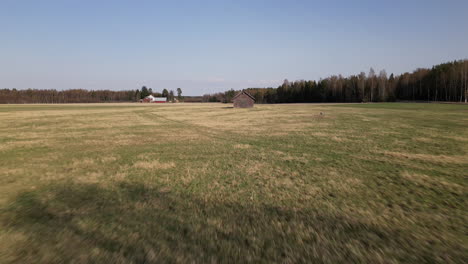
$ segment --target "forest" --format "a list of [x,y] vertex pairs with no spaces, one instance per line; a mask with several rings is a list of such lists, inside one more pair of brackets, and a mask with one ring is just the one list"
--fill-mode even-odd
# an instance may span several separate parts
[[[430,69],[419,68],[411,73],[405,73],[396,76],[391,73],[389,77],[384,69],[377,74],[372,67],[368,73],[362,72],[357,75],[346,77],[339,75],[334,75],[318,81],[310,80],[288,81],[287,79],[277,88],[251,88],[245,89],[256,98],[256,103],[296,103],[319,102],[381,102],[404,101],[436,101],[467,102],[468,90],[468,60],[460,60],[436,65]],[[203,95],[203,102],[230,102],[232,98],[238,91],[232,90],[221,93]]]
[[22,104],[25,103],[43,103],[47,104],[64,103],[91,103],[114,102],[129,102],[136,101],[139,94],[134,91],[123,91],[97,90],[93,91],[82,89],[61,90],[49,89],[29,89],[25,90],[9,89],[0,89],[0,103]]
[[[255,97],[257,103],[298,103],[321,102],[381,102],[404,101],[434,101],[467,102],[468,92],[468,59],[439,64],[429,69],[420,67],[411,73],[404,73],[400,75],[388,74],[383,70],[377,73],[371,68],[368,73],[362,72],[357,75],[345,77],[341,75],[333,75],[327,78],[318,80],[304,80],[292,81],[284,80],[283,84],[276,88],[246,88],[248,92]],[[15,89],[0,89],[0,103],[91,103],[114,102],[135,102],[150,94],[167,97],[169,101],[182,101],[182,90],[177,88],[176,93],[172,90],[163,89],[161,93],[155,92],[150,88],[144,86],[140,89],[123,91],[74,89],[70,90],[36,89],[19,90]],[[225,92],[203,95],[202,102],[221,102],[228,103],[238,91],[232,89]],[[187,98],[187,102],[199,100],[195,98]]]
[[165,89],[161,93],[155,92],[150,88],[144,86],[140,89],[123,91],[101,90],[95,90],[75,89],[59,91],[52,89],[29,89],[25,90],[9,89],[0,89],[0,103],[6,104],[7,103],[17,104],[28,103],[92,103],[119,102],[135,102],[151,94],[155,96],[168,98],[168,101],[182,100],[182,92],[181,88],[177,88],[177,96],[174,95],[174,91]]

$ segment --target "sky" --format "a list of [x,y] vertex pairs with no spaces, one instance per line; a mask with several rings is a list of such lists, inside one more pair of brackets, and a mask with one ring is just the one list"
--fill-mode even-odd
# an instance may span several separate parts
[[211,1],[77,0],[0,0],[0,88],[74,89],[78,88],[89,89],[133,90],[146,86],[155,90],[182,88],[184,95],[199,95],[227,90],[251,87],[277,87],[285,80],[316,80],[335,74],[349,75],[368,71],[372,66],[377,72],[382,69],[397,74],[449,61],[468,58],[468,1],[397,0],[393,1],[326,1],[262,0]]

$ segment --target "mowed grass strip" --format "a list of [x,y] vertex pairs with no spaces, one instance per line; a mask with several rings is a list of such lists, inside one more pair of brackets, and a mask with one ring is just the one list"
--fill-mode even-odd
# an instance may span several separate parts
[[235,109],[223,104],[182,104],[0,105],[0,263],[118,262],[123,263],[196,262],[283,262],[462,263],[468,258],[467,234],[468,106],[443,104],[318,104],[256,105],[254,109]]

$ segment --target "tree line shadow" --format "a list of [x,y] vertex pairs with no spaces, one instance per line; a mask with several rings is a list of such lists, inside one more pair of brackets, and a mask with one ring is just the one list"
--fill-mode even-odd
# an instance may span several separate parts
[[17,263],[115,262],[124,263],[195,262],[308,262],[332,263],[341,262],[382,262],[383,258],[398,261],[418,261],[423,254],[426,260],[436,256],[429,251],[411,244],[408,236],[398,230],[362,223],[349,216],[327,214],[316,210],[297,210],[265,205],[255,205],[238,202],[209,202],[184,194],[178,194],[162,189],[147,186],[137,183],[121,183],[111,187],[104,187],[93,184],[73,184],[50,185],[40,189],[25,192],[17,196],[2,214],[0,227],[9,232],[20,232],[25,238],[14,241],[7,259]]

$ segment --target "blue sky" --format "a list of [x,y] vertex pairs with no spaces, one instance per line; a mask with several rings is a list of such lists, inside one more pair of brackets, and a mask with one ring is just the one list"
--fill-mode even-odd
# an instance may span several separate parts
[[0,88],[12,88],[69,89],[73,88],[125,90],[140,88],[143,84],[156,90],[182,88],[185,95],[195,95],[235,88],[277,86],[285,79],[317,79],[334,74],[355,74],[373,67],[377,72],[383,68],[389,73],[399,73],[456,59],[468,58],[468,1],[302,1],[187,1],[53,0],[32,1],[18,0],[0,0]]

